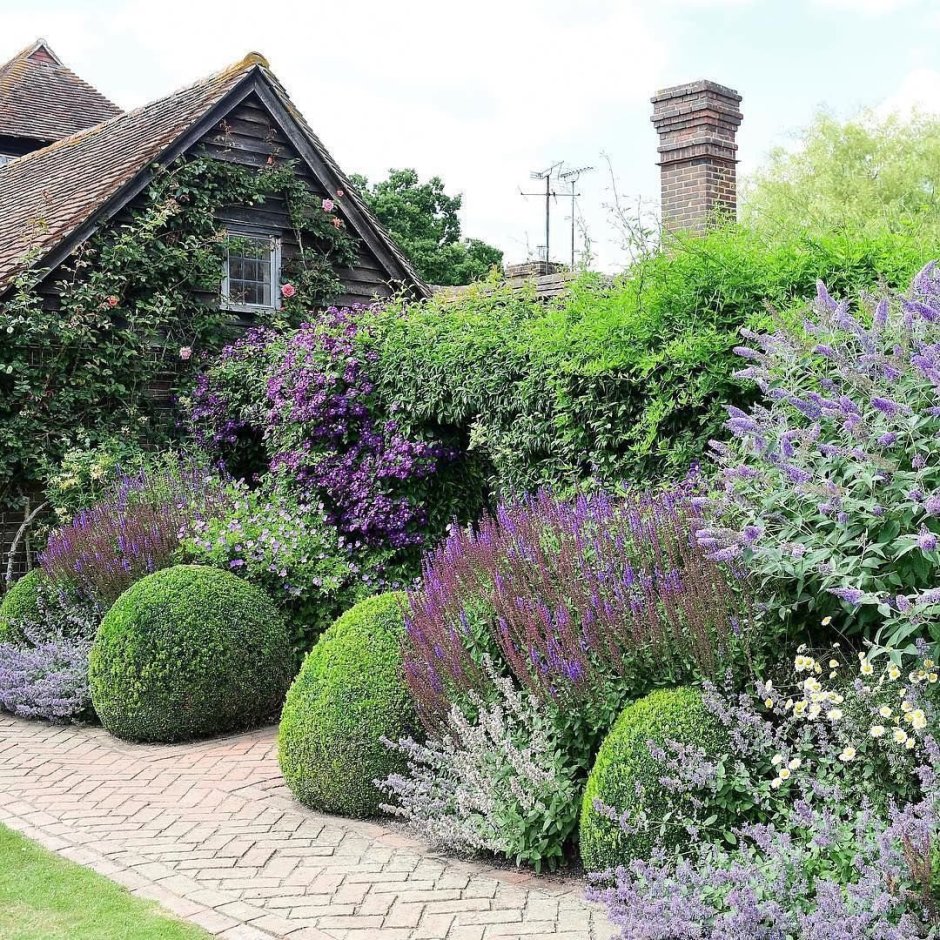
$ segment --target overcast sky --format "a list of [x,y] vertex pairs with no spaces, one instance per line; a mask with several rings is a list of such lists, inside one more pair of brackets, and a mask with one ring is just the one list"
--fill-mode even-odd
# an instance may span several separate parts
[[[754,168],[773,145],[787,142],[821,105],[846,116],[863,107],[940,109],[940,4],[935,0],[483,0],[459,4],[442,0],[224,0],[72,0],[0,0],[0,61],[42,35],[67,64],[125,109],[160,97],[254,51],[263,52],[301,110],[346,171],[382,178],[390,167],[415,167],[422,176],[441,175],[450,191],[464,194],[463,232],[499,245],[509,261],[526,259],[543,241],[543,201],[520,196],[532,188],[528,173],[560,160],[599,168],[581,180],[582,208],[600,267],[611,271],[623,261],[604,206],[612,200],[610,178],[603,155],[608,154],[622,197],[657,201],[656,135],[649,121],[649,96],[661,87],[703,77],[740,90],[744,120],[738,136],[742,173]],[[552,232],[552,257],[567,258],[568,200],[559,200]]]

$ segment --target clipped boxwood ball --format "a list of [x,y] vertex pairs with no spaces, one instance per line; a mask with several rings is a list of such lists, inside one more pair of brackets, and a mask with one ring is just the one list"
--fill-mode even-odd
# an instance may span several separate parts
[[246,728],[264,721],[277,710],[290,683],[291,653],[284,623],[269,598],[256,587],[230,573],[210,567],[183,565],[158,571],[137,582],[118,598],[102,622],[91,650],[89,668],[92,701],[104,727],[118,737],[138,741],[170,742]]
[[400,646],[407,601],[404,593],[387,593],[357,603],[326,630],[305,661],[288,694],[281,720],[279,739],[279,761],[287,783],[298,800],[321,811],[357,817],[376,815],[383,797],[372,781],[403,769],[404,762],[381,743],[382,736],[395,740],[414,733],[418,722],[402,673]]
[[[673,796],[658,782],[663,775],[663,766],[650,755],[647,741],[662,745],[671,740],[703,749],[711,755],[719,751],[727,740],[726,733],[715,716],[708,712],[697,689],[684,687],[655,691],[625,708],[600,748],[584,794],[580,826],[580,852],[586,871],[599,872],[649,856],[652,851],[654,838],[659,832],[659,822],[670,808]],[[634,820],[643,810],[652,823],[650,829],[627,835],[617,823],[595,811],[594,802],[597,798],[620,813],[627,811]],[[662,835],[664,845],[673,847],[689,837],[683,828],[677,826]]]
[[22,632],[22,625],[28,623],[38,623],[41,619],[39,599],[44,580],[40,569],[33,569],[14,583],[4,596],[0,608],[0,641],[20,644],[27,642]]

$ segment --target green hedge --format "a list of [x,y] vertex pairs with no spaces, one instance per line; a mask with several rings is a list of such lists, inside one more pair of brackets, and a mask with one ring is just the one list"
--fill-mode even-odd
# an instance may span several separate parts
[[[599,751],[584,793],[580,826],[580,852],[587,871],[603,871],[649,855],[662,820],[670,808],[671,794],[659,783],[664,771],[663,766],[650,755],[648,741],[661,745],[673,740],[713,752],[722,745],[725,735],[718,721],[705,707],[699,692],[691,687],[657,690],[627,707],[621,714]],[[645,813],[650,822],[649,827],[629,835],[615,822],[594,809],[596,799],[637,821]],[[666,846],[680,843],[688,834],[667,824],[661,835]]]
[[361,818],[377,813],[382,797],[372,781],[403,769],[402,760],[380,742],[383,736],[393,740],[415,733],[417,719],[403,678],[400,645],[407,600],[405,593],[391,593],[370,598],[355,605],[328,628],[308,656],[287,697],[280,726],[279,753],[281,767],[288,784],[297,799],[318,810]]
[[727,403],[744,403],[747,391],[732,375],[745,364],[733,353],[742,326],[767,324],[767,302],[784,311],[812,296],[819,277],[838,295],[875,288],[880,281],[903,287],[925,262],[940,254],[940,246],[914,237],[802,233],[772,243],[741,226],[728,226],[699,237],[675,235],[661,251],[638,262],[610,285],[588,275],[578,280],[569,293],[546,305],[529,293],[489,284],[474,285],[455,299],[442,294],[420,304],[387,306],[363,341],[375,344],[379,392],[400,424],[458,433],[488,476],[491,489],[503,494],[578,485],[591,476],[610,483],[682,476],[704,454],[709,437],[722,436]]
[[21,629],[23,623],[39,623],[41,616],[39,601],[43,580],[41,569],[33,569],[10,587],[0,604],[0,642],[25,643],[25,638]]
[[208,567],[183,565],[159,571],[142,579],[120,596],[102,622],[90,654],[90,679],[93,704],[105,728],[119,737],[140,741],[173,741],[246,728],[263,721],[277,711],[290,681],[291,654],[284,623],[268,597],[257,588],[231,574]]

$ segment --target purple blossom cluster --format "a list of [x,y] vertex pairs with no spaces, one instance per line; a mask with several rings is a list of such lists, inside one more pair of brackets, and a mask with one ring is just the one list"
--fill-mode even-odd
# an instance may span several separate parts
[[91,714],[91,702],[88,678],[88,657],[93,639],[84,637],[40,636],[27,629],[27,638],[36,640],[34,645],[22,646],[9,643],[0,643],[0,708],[24,718],[41,718],[56,722],[64,722]]
[[[918,892],[923,889],[909,863],[923,858],[937,832],[935,808],[920,804],[898,811],[889,823],[867,819],[844,819],[840,849],[850,861],[852,873],[846,884],[828,872],[818,873],[820,847],[769,826],[750,825],[739,830],[740,850],[730,851],[706,842],[693,850],[689,859],[669,860],[661,855],[649,861],[638,860],[615,871],[612,887],[607,876],[598,877],[590,898],[604,903],[623,940],[670,940],[686,936],[709,940],[779,940],[788,936],[807,940],[916,940],[933,936],[938,923]],[[805,821],[810,826],[817,824],[816,811],[805,807]]]
[[197,443],[207,451],[221,456],[238,443],[241,435],[254,429],[258,416],[259,387],[263,390],[263,378],[269,352],[276,339],[276,333],[261,326],[249,330],[234,343],[224,347],[212,363],[212,367],[199,373],[188,401],[188,425]]
[[326,311],[316,322],[305,323],[289,337],[269,379],[267,389],[270,408],[267,419],[272,471],[286,475],[302,488],[325,501],[331,520],[343,534],[368,544],[388,544],[397,549],[422,542],[421,529],[427,518],[424,508],[409,494],[409,484],[433,475],[446,454],[440,445],[410,438],[394,419],[378,415],[374,399],[374,384],[369,374],[370,353],[362,353],[356,340],[369,314],[368,308],[333,308]]
[[424,560],[421,590],[413,593],[404,646],[405,676],[425,723],[434,727],[464,693],[486,687],[479,665],[483,652],[506,666],[521,685],[542,701],[590,701],[600,695],[607,681],[629,672],[682,675],[684,666],[712,675],[747,618],[746,603],[730,577],[691,537],[692,529],[701,524],[687,487],[659,494],[618,498],[600,494],[565,501],[544,492],[521,502],[501,505],[494,515],[483,518],[474,529],[457,529]]
[[236,449],[251,440],[261,443],[261,461],[251,469],[260,475],[269,471],[298,490],[302,501],[325,504],[330,522],[354,545],[404,547],[420,544],[427,519],[417,483],[431,478],[453,453],[439,443],[412,437],[400,421],[382,410],[371,375],[375,354],[366,348],[372,308],[330,308],[285,336],[256,329],[223,351],[200,376],[189,403],[189,424],[199,445],[234,467]]
[[722,473],[722,488],[705,507],[709,522],[698,531],[699,542],[718,560],[739,559],[766,583],[780,585],[780,604],[792,603],[786,585],[802,585],[796,600],[823,615],[837,612],[836,597],[871,636],[881,627],[888,646],[900,638],[928,634],[931,616],[922,593],[936,585],[940,560],[940,463],[935,457],[940,425],[940,269],[932,262],[915,277],[907,294],[862,300],[856,309],[847,301],[834,299],[820,282],[813,307],[801,324],[781,321],[777,332],[761,335],[743,331],[752,345],[737,348],[749,364],[736,375],[755,382],[764,398],[748,410],[729,408],[730,442],[711,442]]
[[222,480],[201,467],[171,460],[133,475],[124,475],[107,489],[103,499],[90,508],[79,512],[70,523],[52,531],[39,560],[43,570],[52,583],[73,588],[81,597],[96,602],[105,610],[130,586],[145,575],[172,564],[181,539],[196,520],[218,517],[228,509],[229,497]]

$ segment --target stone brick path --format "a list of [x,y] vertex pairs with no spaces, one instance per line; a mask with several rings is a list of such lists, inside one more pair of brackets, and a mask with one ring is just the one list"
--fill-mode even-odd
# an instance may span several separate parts
[[295,940],[487,940],[491,938],[549,937],[570,940],[607,940],[612,932],[601,911],[583,902],[581,881],[543,878],[438,856],[422,844],[382,825],[314,814],[295,803],[283,785],[275,758],[275,730],[271,728],[227,738],[175,746],[128,745],[100,730],[52,726],[0,715],[0,822],[75,861],[92,868],[227,940],[262,940],[274,937]]

